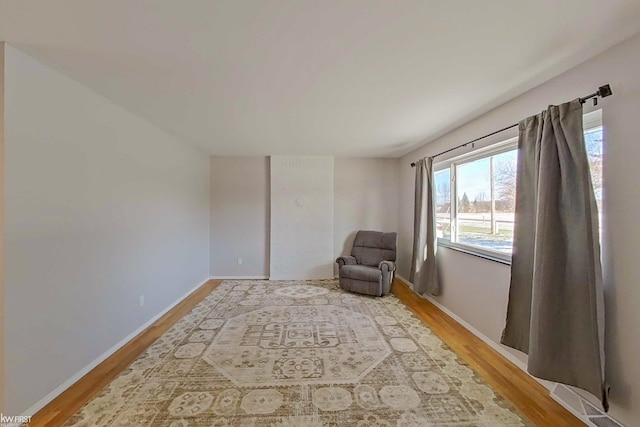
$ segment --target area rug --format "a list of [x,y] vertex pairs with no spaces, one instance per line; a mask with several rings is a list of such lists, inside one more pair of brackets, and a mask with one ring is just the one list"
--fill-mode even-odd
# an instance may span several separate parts
[[202,426],[292,427],[347,426],[367,427],[486,426],[530,426],[513,407],[495,392],[393,295],[381,298],[366,297],[343,292],[334,281],[225,281],[151,346],[112,382],[67,422],[67,426],[152,426],[175,427]]

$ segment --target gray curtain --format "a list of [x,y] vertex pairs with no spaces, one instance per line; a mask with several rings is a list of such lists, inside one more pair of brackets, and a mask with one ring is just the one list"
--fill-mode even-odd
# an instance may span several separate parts
[[420,294],[440,295],[440,288],[436,265],[436,252],[437,248],[436,240],[435,196],[434,187],[433,158],[429,157],[418,161],[415,167],[415,192],[413,248],[410,279],[414,286],[414,291]]
[[608,409],[607,392],[604,376],[604,311],[597,208],[593,190],[583,134],[582,104],[577,100],[557,106],[551,106],[542,113],[519,122],[518,163],[517,168],[514,242],[507,319],[501,343],[529,354],[527,371],[537,377],[582,388],[601,398],[604,409]]

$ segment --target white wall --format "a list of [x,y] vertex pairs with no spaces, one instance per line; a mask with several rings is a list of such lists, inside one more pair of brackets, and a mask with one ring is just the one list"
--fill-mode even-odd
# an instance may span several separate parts
[[[211,193],[211,220],[210,259],[211,277],[248,277],[269,278],[269,229],[270,225],[269,212],[270,189],[269,182],[269,157],[211,157],[210,185]],[[238,265],[238,258],[242,258],[242,264]]]
[[[640,180],[640,151],[638,121],[640,110],[640,36],[636,36],[518,97],[485,115],[401,158],[401,196],[400,207],[401,255],[400,274],[408,278],[409,271],[408,258],[411,251],[413,199],[413,169],[408,165],[420,157],[431,155],[513,123],[544,109],[549,104],[560,103],[595,91],[599,85],[610,83],[615,96],[602,100],[605,154],[604,159],[604,244],[603,248],[607,328],[606,337],[607,377],[611,387],[611,415],[630,426],[640,426],[640,341],[637,336],[640,323],[640,265],[637,261],[640,229],[637,224],[637,213],[640,207],[637,185]],[[509,281],[509,270],[507,266],[440,247],[439,266],[443,289],[439,302],[497,343],[504,324]]]
[[[211,157],[211,275],[221,277],[269,277],[269,186],[269,157]],[[333,244],[334,258],[350,253],[355,232],[361,229],[370,229],[384,231],[398,231],[399,191],[399,160],[376,158],[334,158],[334,221]],[[237,265],[237,258],[243,258],[243,265]]]
[[[359,230],[398,231],[399,189],[399,159],[369,158],[335,158],[334,219],[334,259],[340,256],[350,255],[355,234]],[[334,273],[337,274],[337,265],[334,265]]]
[[[20,414],[111,347],[209,276],[209,164],[208,155],[179,141],[14,48],[6,46],[5,231],[5,368],[6,414]],[[138,307],[141,294],[146,298],[144,307]]]
[[329,279],[333,278],[333,246],[334,158],[327,156],[278,156],[270,156],[270,180],[271,184],[270,215],[271,220],[270,231],[270,280],[306,280]]
[[[0,200],[4,200],[4,71],[5,43],[0,40]],[[6,413],[4,409],[4,327],[0,327],[0,413]],[[4,325],[4,260],[3,239],[0,238],[0,325]],[[4,234],[4,209],[0,208],[0,236]]]

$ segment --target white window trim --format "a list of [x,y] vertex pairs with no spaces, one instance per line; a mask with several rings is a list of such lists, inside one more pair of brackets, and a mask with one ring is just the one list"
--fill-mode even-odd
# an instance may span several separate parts
[[[517,136],[452,158],[434,165],[434,173],[447,169],[451,170],[450,177],[451,181],[450,185],[451,213],[450,221],[451,225],[451,233],[456,235],[457,241],[457,229],[458,201],[457,186],[455,181],[457,173],[457,166],[481,159],[517,149]],[[485,258],[491,260],[503,263],[511,264],[511,254],[507,254],[503,252],[495,251],[485,248],[455,241],[451,241],[443,238],[437,238],[438,245]]]
[[[517,148],[518,137],[516,136],[472,151],[434,164],[434,174],[443,170],[450,169],[450,183],[451,215],[450,219],[451,229],[451,233],[457,233],[457,211],[458,207],[457,186],[455,181],[457,173],[456,167],[460,165],[506,152]],[[443,238],[437,238],[437,245],[493,261],[509,265],[511,264],[512,254],[496,251],[482,247],[448,240]],[[583,133],[586,133],[602,126],[602,109],[583,114]]]
[[438,238],[438,246],[448,248],[492,261],[508,265],[511,265],[511,259],[512,255],[501,252],[491,250],[481,247],[462,243],[454,242],[444,239]]

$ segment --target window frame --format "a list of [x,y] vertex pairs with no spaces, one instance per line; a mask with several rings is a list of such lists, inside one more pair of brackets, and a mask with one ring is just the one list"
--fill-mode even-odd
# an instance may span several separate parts
[[438,246],[446,247],[494,261],[507,264],[511,263],[511,254],[492,250],[478,246],[458,242],[458,228],[457,224],[458,210],[458,191],[456,182],[457,174],[457,168],[462,165],[507,152],[517,150],[518,136],[507,139],[437,163],[434,166],[434,175],[438,172],[449,169],[450,171],[450,191],[451,215],[450,219],[451,235],[455,236],[455,240],[449,240],[437,237],[437,242]]
[[[512,253],[505,253],[478,246],[458,242],[458,228],[457,221],[458,217],[457,170],[458,166],[514,150],[518,150],[518,136],[513,136],[487,145],[469,152],[434,163],[433,169],[435,174],[444,170],[450,169],[450,209],[451,215],[450,220],[451,236],[456,238],[449,240],[437,237],[437,245],[511,266]],[[603,128],[601,108],[583,114],[583,135],[598,128]]]

